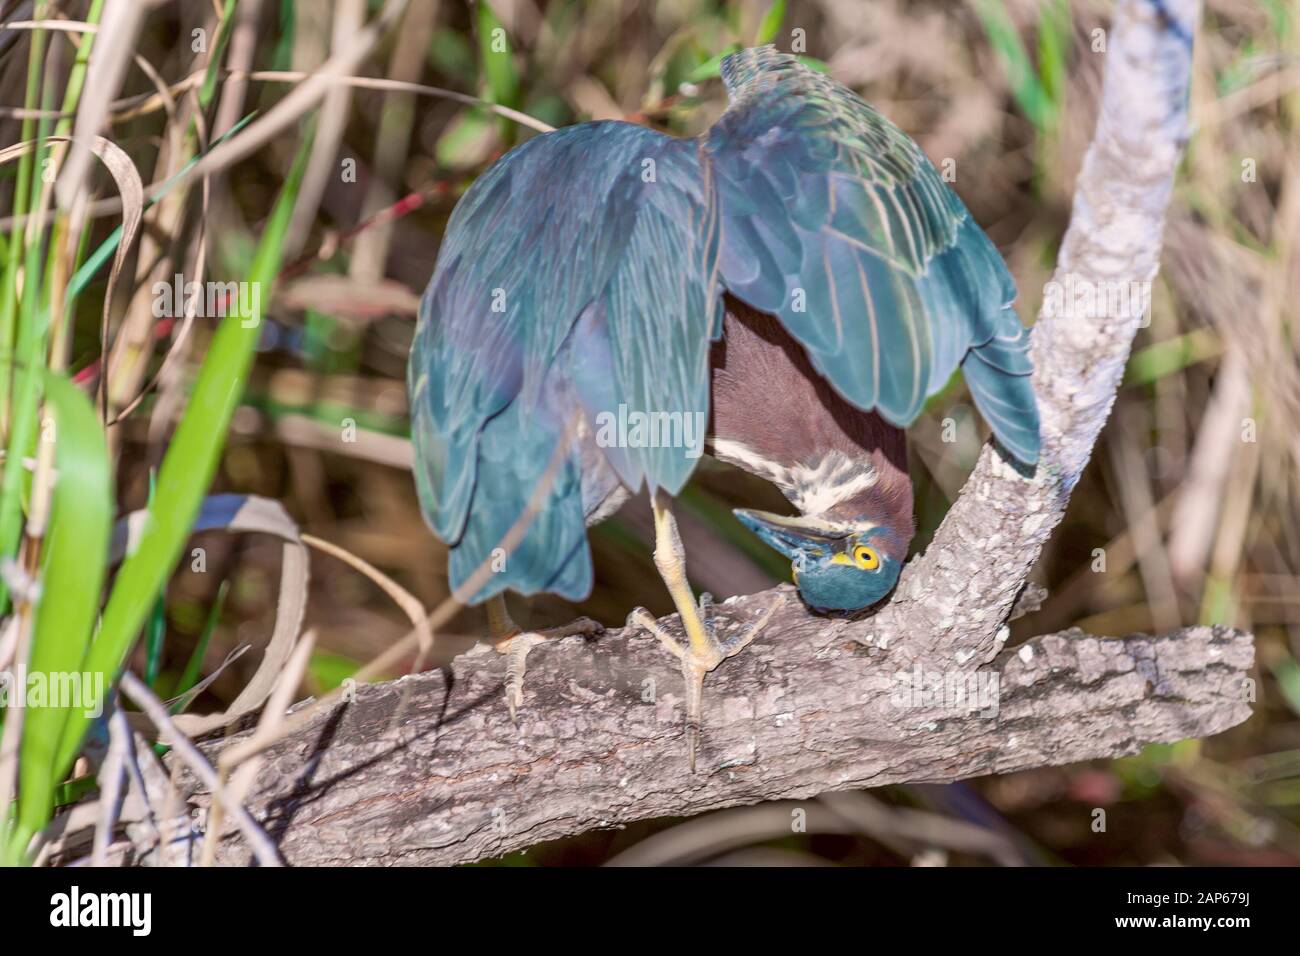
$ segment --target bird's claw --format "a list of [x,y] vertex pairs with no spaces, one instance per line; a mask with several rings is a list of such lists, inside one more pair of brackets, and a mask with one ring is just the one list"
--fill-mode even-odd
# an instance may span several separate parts
[[517,713],[523,702],[523,686],[526,673],[528,652],[535,646],[550,639],[579,635],[588,635],[603,632],[603,625],[591,619],[583,617],[568,624],[542,630],[520,632],[498,641],[495,646],[498,652],[507,655],[505,695],[511,721],[518,724]]
[[499,651],[507,655],[505,694],[511,721],[517,724],[517,713],[523,702],[523,684],[526,671],[526,658],[532,647],[546,639],[536,632],[526,632],[519,634],[497,647]]
[[694,773],[702,723],[702,693],[705,676],[727,659],[738,653],[751,643],[777,610],[785,603],[785,594],[780,594],[755,622],[744,625],[727,637],[719,638],[712,596],[705,591],[699,602],[700,622],[703,626],[703,640],[691,640],[685,645],[672,636],[643,608],[637,607],[628,615],[627,624],[643,628],[653,634],[667,650],[679,659],[686,687],[686,731],[690,769]]

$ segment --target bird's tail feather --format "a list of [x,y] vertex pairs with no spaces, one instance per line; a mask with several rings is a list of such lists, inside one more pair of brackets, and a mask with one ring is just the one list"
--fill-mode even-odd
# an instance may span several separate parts
[[972,348],[962,363],[963,374],[977,408],[991,427],[998,441],[1019,460],[1029,467],[1035,465],[1039,457],[1039,413],[1029,374],[1007,374],[1007,366],[1018,367],[1021,362],[1027,362],[1023,348],[1015,348],[996,336],[986,344]]
[[[593,575],[584,517],[578,460],[565,421],[549,402],[530,409],[519,399],[485,425],[478,442],[479,465],[473,495],[482,506],[469,508],[463,536],[450,551],[448,578],[453,589],[461,589],[482,562],[488,561],[491,571],[486,583],[468,599],[475,605],[508,589],[524,595],[547,591],[576,602],[589,596]],[[554,474],[519,544],[509,551],[501,546],[517,521],[529,512],[550,474]]]

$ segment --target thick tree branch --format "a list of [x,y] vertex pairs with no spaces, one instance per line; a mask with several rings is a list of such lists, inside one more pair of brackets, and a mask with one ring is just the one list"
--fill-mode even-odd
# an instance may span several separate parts
[[[855,641],[871,621],[817,620],[789,602],[750,648],[712,673],[706,686],[705,725],[698,773],[687,771],[680,672],[655,639],[635,630],[541,644],[531,652],[518,728],[510,722],[504,701],[505,659],[489,649],[457,658],[449,675],[437,672],[358,689],[353,703],[341,704],[271,750],[248,806],[292,864],[467,862],[510,852],[552,838],[659,816],[679,816],[764,800],[811,797],[822,792],[906,782],[933,782],[1132,753],[1145,743],[1212,735],[1249,717],[1246,677],[1254,659],[1250,636],[1234,630],[1199,627],[1161,638],[1096,639],[1077,631],[1042,637],[1002,655],[981,672],[896,668]],[[729,618],[757,615],[774,597],[769,591],[723,607]],[[250,856],[237,832],[227,833],[219,855],[227,863],[246,863]],[[970,692],[963,702],[951,691],[932,699],[945,679]]]

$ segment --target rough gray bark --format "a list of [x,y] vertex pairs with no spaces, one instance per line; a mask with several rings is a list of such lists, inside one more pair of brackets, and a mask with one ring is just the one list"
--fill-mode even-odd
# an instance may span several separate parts
[[[355,701],[338,705],[271,749],[249,804],[291,864],[452,864],[501,855],[552,838],[659,816],[683,816],[740,804],[905,782],[934,782],[1133,753],[1145,743],[1215,734],[1249,717],[1247,674],[1254,660],[1250,636],[1234,630],[1199,627],[1161,638],[1097,639],[1076,631],[1042,637],[1003,654],[981,674],[974,701],[926,700],[910,693],[934,679],[967,679],[971,671],[902,670],[857,642],[870,620],[825,622],[790,602],[749,649],[709,675],[698,773],[687,772],[680,670],[657,642],[637,629],[538,645],[531,653],[518,727],[511,723],[504,701],[505,658],[488,649],[455,660],[450,676],[437,672],[357,689]],[[729,619],[759,614],[777,592],[771,591],[722,606]],[[241,837],[231,830],[222,843],[219,860],[238,865],[250,859]]]
[[[1075,631],[1041,637],[1014,651],[1004,651],[1006,615],[1064,510],[1113,403],[1141,314],[1109,310],[1105,297],[1040,317],[1033,333],[1034,379],[1042,413],[1043,458],[1033,476],[1022,476],[987,448],[927,553],[910,563],[891,602],[873,617],[857,620],[814,618],[792,599],[750,648],[715,671],[707,681],[700,774],[686,772],[679,672],[657,642],[640,632],[558,642],[533,650],[519,728],[510,723],[501,695],[505,664],[489,651],[460,658],[449,671],[365,689],[272,749],[251,803],[291,863],[453,863],[481,859],[568,834],[653,817],[888,783],[935,781],[1132,753],[1144,743],[1212,735],[1247,718],[1251,636],[1228,629],[1192,628],[1161,638],[1096,639]],[[1101,291],[1154,278],[1166,209],[1183,140],[1197,0],[1120,0],[1108,42],[1105,86],[1097,130],[1077,182],[1074,211],[1053,282]],[[912,698],[898,672],[920,682],[999,681],[987,711]],[[775,597],[770,591],[727,606],[725,616],[752,619]],[[225,862],[246,862],[248,855],[232,833],[221,845]]]
[[907,564],[890,605],[878,615],[880,641],[897,632],[914,636],[898,652],[926,659],[984,662],[997,653],[999,629],[1029,572],[1059,522],[1113,404],[1136,332],[1147,316],[1110,311],[1106,293],[1135,282],[1149,284],[1158,271],[1165,217],[1179,157],[1186,137],[1193,36],[1201,9],[1198,0],[1121,0],[1108,35],[1102,100],[1095,134],[1076,183],[1071,218],[1052,281],[1059,290],[1091,289],[1103,293],[1090,303],[1070,301],[1067,311],[1043,309],[1033,329],[1034,384],[1041,414],[1042,460],[1033,476],[1024,477],[987,446],[926,554]]

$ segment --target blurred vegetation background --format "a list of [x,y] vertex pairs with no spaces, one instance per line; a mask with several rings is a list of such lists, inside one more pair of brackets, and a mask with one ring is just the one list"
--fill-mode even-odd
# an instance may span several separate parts
[[[421,521],[409,468],[404,372],[417,306],[454,203],[485,166],[536,131],[493,110],[442,95],[464,93],[556,126],[593,119],[627,119],[686,136],[704,130],[725,106],[716,60],[731,48],[765,42],[806,54],[912,134],[937,164],[951,159],[955,188],[1007,258],[1020,288],[1019,314],[1032,323],[1069,217],[1072,186],[1095,121],[1110,3],[1099,0],[795,0],[791,2],[500,0],[486,3],[416,0],[352,73],[388,83],[342,86],[238,161],[174,188],[148,210],[111,302],[108,380],[100,383],[100,325],[109,269],[97,271],[76,300],[65,367],[90,396],[102,385],[117,424],[108,430],[119,514],[144,507],[217,323],[201,316],[189,328],[154,315],[155,281],[246,278],[296,156],[306,163],[246,391],[234,414],[211,488],[278,499],[303,529],[372,563],[431,607],[446,596],[445,552]],[[789,811],[735,810],[730,843],[684,830],[674,859],[724,858],[732,862],[969,863],[1011,860],[1082,864],[1272,864],[1300,862],[1300,154],[1300,22],[1286,0],[1207,0],[1197,39],[1192,138],[1181,170],[1151,309],[1106,432],[1034,579],[1047,593],[1039,610],[1013,622],[1013,639],[1073,626],[1098,636],[1167,631],[1197,621],[1252,628],[1259,648],[1256,716],[1215,740],[1149,748],[1136,758],[988,778],[950,787],[910,786],[850,796],[860,830],[790,835]],[[252,112],[265,116],[332,55],[346,49],[384,4],[359,0],[180,0],[150,6],[111,109],[113,139],[149,183],[161,183]],[[253,673],[276,616],[281,545],[271,537],[198,534],[203,569],[183,560],[151,617],[131,663],[165,696],[216,670],[236,646],[253,645],[194,702],[196,712],[228,705]],[[781,495],[758,479],[705,459],[678,509],[694,584],[722,598],[784,580],[789,568],[733,521],[733,505],[781,509]],[[342,562],[314,559],[307,623],[319,636],[304,690],[330,689],[409,631],[409,621],[376,585]],[[520,623],[546,626],[583,613],[617,626],[634,605],[672,611],[652,566],[649,508],[639,499],[591,534],[598,583],[580,607],[549,599],[511,605]],[[921,550],[974,463],[985,434],[957,380],[911,430]],[[58,110],[84,34],[48,30],[39,102],[30,102],[30,30],[0,32],[0,145],[20,142],[33,107]],[[677,822],[659,821],[537,848],[507,863],[598,863]],[[0,3],[0,21],[93,17],[99,0]],[[458,617],[439,653],[455,654],[483,631],[481,610]],[[0,165],[0,218],[13,214],[19,167]],[[110,207],[91,221],[84,248],[95,249],[122,220]],[[953,828],[964,821],[988,829],[991,848],[974,851]],[[93,171],[99,197],[117,196],[110,176]],[[1094,808],[1107,809],[1107,831],[1093,832]]]

